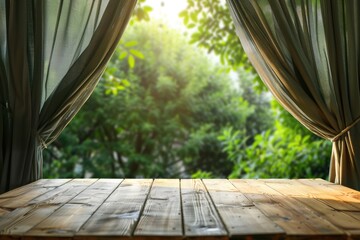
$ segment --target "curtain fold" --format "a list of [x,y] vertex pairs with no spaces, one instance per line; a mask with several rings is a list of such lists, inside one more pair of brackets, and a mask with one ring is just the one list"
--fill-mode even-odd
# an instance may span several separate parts
[[94,89],[126,26],[137,0],[120,1],[116,0],[94,0],[90,1],[70,0],[33,0],[29,1],[13,0],[0,0],[0,150],[0,193],[25,184],[40,178],[42,173],[42,149],[57,137],[86,101]]
[[240,40],[250,60],[264,82],[275,97],[294,117],[315,134],[329,140],[333,141],[333,147],[330,165],[330,180],[356,189],[360,190],[360,127],[359,46],[360,21],[359,20],[360,2],[353,0],[234,0],[228,0],[231,14]]

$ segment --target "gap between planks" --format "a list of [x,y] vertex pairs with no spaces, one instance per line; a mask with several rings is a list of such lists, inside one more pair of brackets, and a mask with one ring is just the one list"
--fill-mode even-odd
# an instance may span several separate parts
[[145,202],[148,197],[150,188],[151,188],[153,181],[152,179],[125,179],[111,195],[106,200],[81,228],[79,232],[75,234],[79,239],[83,238],[87,239],[91,236],[116,236],[121,237],[123,236],[128,237],[132,236],[144,208]]
[[[194,239],[228,239],[228,235],[234,238],[268,238],[314,237],[332,239],[345,238],[344,231],[354,238],[358,237],[360,224],[356,221],[357,215],[351,211],[358,211],[358,201],[359,192],[348,189],[341,189],[336,185],[321,180],[256,180],[196,179],[146,179],[141,180],[127,179],[122,182],[118,180],[100,180],[109,183],[107,187],[97,185],[93,183],[86,187],[79,193],[69,187],[74,180],[56,186],[50,184],[47,188],[36,190],[35,186],[41,186],[41,181],[32,186],[25,186],[0,196],[0,207],[9,206],[16,209],[11,212],[4,212],[0,217],[14,217],[17,212],[19,220],[9,227],[15,232],[14,226],[19,226],[25,220],[34,225],[29,231],[21,230],[26,233],[25,237],[31,239],[40,236],[39,232],[55,230],[51,237],[59,237],[92,238],[96,239],[116,236],[134,239],[165,239],[169,236],[179,239],[189,238]],[[54,224],[57,216],[72,216],[76,214],[79,218],[79,222],[71,220],[60,228],[52,224],[49,219],[53,218]],[[128,221],[120,224],[124,226],[121,231],[117,224],[117,218]],[[316,195],[320,190],[329,197],[321,199]],[[33,206],[49,206],[47,211],[39,207],[32,211]],[[148,228],[150,224],[154,229],[158,224],[160,233]],[[187,205],[188,201],[193,202],[193,206]],[[88,206],[81,205],[88,200]],[[175,208],[175,213],[167,213]],[[98,233],[93,228],[104,231]],[[346,215],[355,221],[347,220]],[[18,203],[10,200],[19,199]],[[78,210],[78,205],[85,207]],[[102,193],[98,197],[97,190]],[[104,221],[108,221],[108,225],[104,225]],[[328,217],[328,213],[335,214]],[[330,209],[336,210],[330,213]],[[25,195],[30,192],[30,196]],[[24,219],[20,218],[26,215]]]
[[263,239],[275,239],[283,237],[285,234],[284,230],[282,229],[261,212],[252,202],[226,179],[202,179],[210,195],[215,206],[227,228],[229,236],[235,238],[247,238],[245,237]]
[[[97,179],[75,179],[61,186],[35,198],[30,201],[28,206],[16,209],[7,217],[11,220],[11,224],[4,228],[1,228],[8,234],[17,235],[22,236],[27,234],[37,227],[40,224],[51,216],[56,213],[57,210],[61,208],[75,197],[97,181]],[[50,227],[49,231],[52,229]]]
[[[287,236],[301,236],[309,238],[343,239],[346,238],[346,233],[321,216],[311,208],[297,199],[286,194],[291,193],[298,190],[295,188],[287,189],[287,191],[277,191],[281,189],[274,189],[272,185],[268,185],[272,180],[264,180],[260,179],[256,180],[251,179],[241,180],[231,180],[233,185],[251,199],[253,200],[255,205],[271,219],[286,231]],[[312,201],[311,199],[307,198],[306,201]],[[273,180],[273,182],[275,184],[277,180]],[[289,182],[294,180],[285,180]]]

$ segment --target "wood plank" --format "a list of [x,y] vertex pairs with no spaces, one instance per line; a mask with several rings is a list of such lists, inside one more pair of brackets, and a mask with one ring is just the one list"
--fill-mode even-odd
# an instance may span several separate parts
[[[323,187],[330,188],[338,192],[340,194],[336,196],[338,196],[346,202],[354,206],[358,209],[359,209],[360,193],[360,192],[350,188],[337,184],[331,183],[322,179],[312,179],[312,182],[318,184]],[[351,237],[355,239],[360,239],[360,231],[356,230],[348,230],[349,234],[351,234]],[[350,215],[356,219],[360,219],[360,211],[356,210],[357,211],[349,211],[344,213]]]
[[[41,180],[36,182],[0,195],[0,239],[36,239],[40,238],[67,239],[108,239],[112,238],[144,240],[165,239],[228,239],[227,231],[232,239],[256,238],[260,239],[269,238],[352,239],[360,239],[360,192],[319,179],[286,180],[282,179],[250,180],[234,180],[216,179],[196,180],[156,179],[152,185],[152,179],[127,179],[120,184],[121,180],[105,179],[99,181],[93,179],[61,180]],[[284,236],[284,232],[278,226],[282,227],[288,235]]]
[[240,192],[226,179],[204,179],[203,181],[208,191],[228,230],[231,237],[241,238],[252,237],[264,239],[265,238],[280,238],[285,235],[284,231],[267,217],[257,208],[255,206],[252,201],[248,199],[245,195]]
[[314,237],[330,239],[338,239],[345,238],[346,234],[326,220],[318,215],[316,213],[301,202],[296,199],[286,196],[273,189],[266,184],[265,180],[241,180],[237,179],[231,181],[235,187],[245,194],[248,198],[252,199],[255,205],[273,221],[286,231],[287,235],[291,237],[303,237],[314,238]]
[[321,201],[335,209],[341,211],[347,211],[360,212],[360,192],[354,190],[337,184],[327,184],[322,181],[318,179],[299,179],[297,181],[303,184],[306,189],[311,195],[315,197],[320,201]]
[[155,179],[151,189],[143,212],[134,233],[135,236],[150,236],[154,237],[158,236],[167,237],[172,237],[182,239],[183,232],[182,225],[181,205],[179,184],[181,182],[177,179]]
[[82,238],[88,239],[92,236],[117,236],[115,237],[123,236],[131,236],[142,211],[152,183],[153,179],[125,179],[120,185],[99,208],[95,213],[80,230],[76,235],[79,239]]
[[[329,188],[333,189],[337,191],[342,195],[345,195],[350,196],[354,195],[354,198],[359,199],[360,199],[360,195],[359,197],[360,192],[358,191],[342,185],[333,183],[330,182],[322,179],[304,179],[307,180],[311,180],[313,184],[315,184]],[[298,179],[301,180],[303,179]]]
[[41,179],[34,182],[23,186],[0,195],[0,207],[7,209],[14,209],[28,205],[29,201],[62,185],[70,181],[72,179]]
[[190,237],[201,236],[205,238],[205,236],[227,236],[227,232],[215,208],[203,183],[200,179],[181,179],[181,188],[182,210],[184,222],[184,229],[186,237]]
[[68,202],[63,205],[47,218],[38,224],[25,234],[27,236],[35,236],[58,237],[71,237],[77,232],[108,197],[117,187],[121,183],[122,179],[100,179],[78,194]]
[[[349,234],[352,232],[354,233],[360,229],[360,221],[351,211],[346,209],[348,207],[347,204],[340,199],[336,200],[340,202],[335,201],[333,196],[331,196],[330,192],[320,188],[316,188],[311,185],[301,184],[307,181],[299,181],[293,180],[280,183],[272,181],[266,181],[266,184],[280,192],[285,195],[289,195],[292,194],[290,190],[293,189],[297,189],[298,197],[295,198],[314,211],[318,215],[330,222],[337,227],[341,229]],[[335,207],[339,207],[339,209],[332,208],[331,205],[334,205]],[[342,203],[345,207],[340,207]],[[335,193],[339,195],[339,192]]]
[[35,188],[40,188],[44,187],[49,188],[54,188],[64,184],[72,180],[73,179],[40,179],[38,180],[33,182],[14,189],[0,195],[0,199],[7,198],[16,197],[25,193]]
[[[96,181],[96,179],[75,179],[48,192],[40,196],[29,201],[27,205],[18,208],[6,215],[0,217],[0,234],[7,235],[22,235],[53,213],[57,209],[77,195],[77,194],[85,189]],[[24,196],[26,199],[30,199],[28,197]],[[32,194],[32,190],[28,193]],[[23,206],[23,203],[19,204]]]
[[[321,179],[298,179],[300,182],[313,185],[317,185],[322,188],[332,189],[333,190],[337,192],[336,196],[341,196],[339,197],[346,196],[353,198],[348,200],[352,203],[354,199],[359,200],[360,200],[360,191],[357,191],[348,187],[337,184],[332,183],[328,181]],[[358,203],[358,201],[355,202]],[[355,205],[358,206],[358,204]]]
[[[351,216],[351,212],[352,206],[348,209],[347,204],[340,199],[336,200],[333,196],[330,195],[328,191],[315,188],[310,185],[304,185],[301,181],[291,180],[286,181],[276,180],[264,180],[265,184],[279,192],[287,196],[291,196],[295,199],[301,202],[322,217],[344,231],[350,229],[360,229],[360,220],[357,219]],[[338,209],[331,207],[332,203],[336,207],[340,208]],[[296,189],[296,197],[294,193]],[[341,207],[341,205],[342,204],[345,206]]]

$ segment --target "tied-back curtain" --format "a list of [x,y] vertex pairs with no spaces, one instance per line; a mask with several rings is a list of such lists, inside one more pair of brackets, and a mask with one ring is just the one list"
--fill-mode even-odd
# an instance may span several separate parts
[[228,0],[232,17],[236,27],[237,33],[250,60],[262,79],[278,101],[298,120],[305,126],[314,133],[333,142],[333,146],[330,170],[330,180],[360,190],[360,111],[360,58],[360,1],[354,0]]
[[93,91],[127,24],[136,0],[27,0],[0,0],[0,150],[0,193],[33,181],[41,177],[42,167],[42,149],[56,138],[78,111]]

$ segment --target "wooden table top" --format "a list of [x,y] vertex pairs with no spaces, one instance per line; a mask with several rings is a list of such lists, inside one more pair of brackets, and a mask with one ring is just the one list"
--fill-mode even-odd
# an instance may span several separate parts
[[116,179],[44,179],[0,195],[0,239],[14,238],[35,239],[39,237],[51,238],[100,239],[189,239],[264,239],[360,239],[360,192],[319,179],[302,179],[298,180],[268,179],[257,180],[239,179],[228,180],[224,179]]

